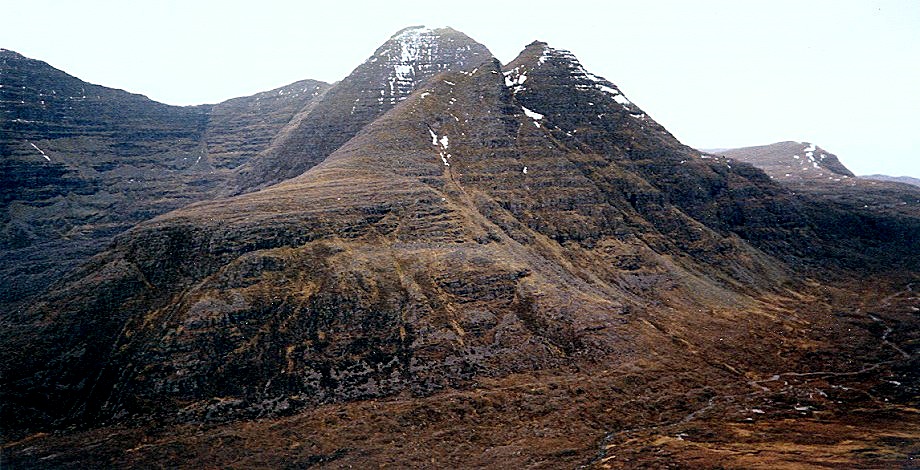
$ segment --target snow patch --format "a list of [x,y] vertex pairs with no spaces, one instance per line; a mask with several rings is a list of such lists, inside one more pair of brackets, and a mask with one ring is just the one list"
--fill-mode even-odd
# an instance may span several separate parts
[[624,108],[628,109],[628,105],[632,104],[626,97],[620,94],[613,96],[614,101],[624,106]]
[[540,120],[544,118],[544,115],[533,111],[523,106],[522,105],[522,109],[525,115],[535,120]]
[[547,60],[550,56],[551,50],[548,46],[544,46],[543,51],[541,55],[538,60],[539,65],[543,65]]
[[41,154],[41,156],[45,158],[48,162],[52,162],[49,156],[41,149],[31,142],[28,142],[31,146]]
[[599,90],[609,94],[617,96],[621,94],[615,89],[611,87],[601,84],[594,86]]
[[527,78],[526,72],[521,72],[520,67],[516,67],[513,69],[503,73],[506,86],[512,89],[512,94],[516,94],[524,89],[523,85]]
[[446,152],[449,144],[449,139],[446,135],[439,137],[435,131],[429,127],[429,133],[432,139],[432,145],[438,147],[439,154],[441,159],[445,166],[449,167],[450,165],[449,161],[448,161],[451,156],[450,154]]

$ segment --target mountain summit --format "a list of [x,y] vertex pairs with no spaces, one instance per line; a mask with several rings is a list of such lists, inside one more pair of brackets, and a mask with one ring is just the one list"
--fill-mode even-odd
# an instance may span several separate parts
[[809,142],[786,141],[768,145],[725,150],[714,152],[721,155],[750,163],[762,169],[772,177],[782,181],[806,181],[820,179],[840,181],[856,176],[840,162],[837,156]]
[[404,100],[415,90],[437,74],[445,71],[469,69],[491,57],[489,50],[462,33],[449,28],[431,29],[421,26],[402,29],[382,45],[347,77],[333,86],[319,102],[305,109],[296,117],[267,150],[239,170],[236,181],[236,191],[243,192],[259,188],[297,176],[320,162],[356,134],[366,125]]

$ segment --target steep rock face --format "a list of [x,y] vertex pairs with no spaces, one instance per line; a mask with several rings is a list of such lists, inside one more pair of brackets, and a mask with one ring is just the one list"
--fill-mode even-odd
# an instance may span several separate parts
[[802,181],[825,180],[838,182],[856,176],[843,165],[836,156],[812,143],[804,142],[787,141],[767,145],[724,150],[720,150],[715,153],[741,161],[748,162],[762,169],[773,178],[779,181]]
[[[86,83],[38,61],[5,50],[0,52],[0,113],[0,140],[2,195],[0,241],[3,271],[0,295],[4,303],[45,287],[55,274],[65,271],[99,248],[97,243],[139,221],[181,206],[209,188],[207,177],[191,168],[200,151],[199,142],[208,121],[204,108],[179,108],[160,104],[141,96]],[[180,188],[172,198],[152,197]]]
[[0,188],[0,303],[7,312],[106,245],[112,236],[141,221],[198,200],[216,196],[216,190],[228,176],[228,169],[265,148],[275,133],[328,85],[308,80],[252,97],[240,98],[213,106],[177,107],[154,102],[142,96],[83,82],[46,64],[3,49],[0,53]]
[[[572,88],[570,81],[584,80],[572,56],[538,45],[513,64],[528,80],[504,73],[495,60],[436,77],[302,176],[257,192],[193,205],[142,224],[119,237],[113,247],[70,277],[29,312],[42,321],[32,326],[48,347],[26,347],[17,339],[5,342],[4,383],[11,391],[9,413],[34,420],[92,422],[113,417],[157,413],[189,419],[275,415],[309,404],[391,395],[405,391],[421,394],[467,384],[474,378],[545,368],[616,354],[620,361],[664,353],[672,347],[651,324],[649,314],[662,309],[676,328],[695,332],[698,322],[714,322],[739,333],[758,318],[719,319],[678,313],[753,302],[752,296],[786,281],[788,268],[738,235],[746,224],[711,211],[708,199],[748,198],[737,203],[756,235],[768,221],[796,210],[763,174],[741,164],[739,170],[698,156],[604,88]],[[724,189],[712,195],[669,184],[663,177],[682,167],[683,177]],[[609,114],[599,120],[589,100]],[[654,170],[653,158],[667,170]]]
[[303,80],[283,87],[246,97],[235,98],[212,106],[209,113],[208,126],[204,137],[207,153],[205,160],[212,166],[219,169],[233,169],[241,165],[253,156],[266,149],[279,131],[283,128],[299,113],[312,102],[322,96],[331,85],[313,80]]
[[262,155],[240,168],[236,180],[236,192],[245,192],[295,177],[320,162],[355,135],[366,125],[407,98],[414,90],[438,73],[450,70],[466,69],[492,56],[487,48],[461,33],[450,28],[431,29],[423,27],[409,27],[397,33],[377,49],[371,57],[335,86],[313,107],[300,115]]

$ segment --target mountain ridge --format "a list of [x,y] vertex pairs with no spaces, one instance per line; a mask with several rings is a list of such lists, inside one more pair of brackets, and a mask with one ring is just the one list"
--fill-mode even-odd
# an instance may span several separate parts
[[0,179],[2,183],[0,244],[3,248],[2,301],[4,308],[13,309],[110,242],[112,236],[138,222],[197,200],[210,198],[229,176],[228,170],[266,146],[273,133],[327,85],[317,81],[302,81],[268,92],[212,105],[178,107],[158,103],[138,94],[86,83],[41,61],[27,58],[9,50],[0,54],[0,99],[4,118],[0,124]]

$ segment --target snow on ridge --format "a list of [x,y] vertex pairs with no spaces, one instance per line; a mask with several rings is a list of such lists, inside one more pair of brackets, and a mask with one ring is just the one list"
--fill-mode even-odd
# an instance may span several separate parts
[[[440,71],[444,66],[434,63],[437,56],[440,36],[434,29],[423,26],[417,26],[404,29],[392,37],[385,47],[367,61],[367,63],[376,63],[380,58],[384,67],[392,68],[383,89],[389,97],[389,103],[394,104],[405,99],[413,91],[416,84],[416,76],[426,71],[431,70]],[[383,105],[384,99],[379,98],[378,103]]]
[[395,39],[397,39],[409,36],[416,36],[425,33],[430,33],[434,32],[437,28],[433,28],[423,25],[414,26],[405,28],[392,37]]
[[[552,55],[562,58],[566,62],[569,73],[576,81],[581,83],[576,83],[575,88],[581,90],[586,90],[595,89],[611,95],[615,101],[628,111],[632,111],[631,103],[612,83],[605,79],[586,70],[574,54],[567,50],[555,49],[545,46],[543,54],[538,61],[541,64],[545,63],[546,59]],[[588,85],[583,82],[590,82]]]
[[541,55],[538,60],[538,64],[542,65],[546,62],[550,55],[551,50],[548,46],[544,45],[542,54]]

